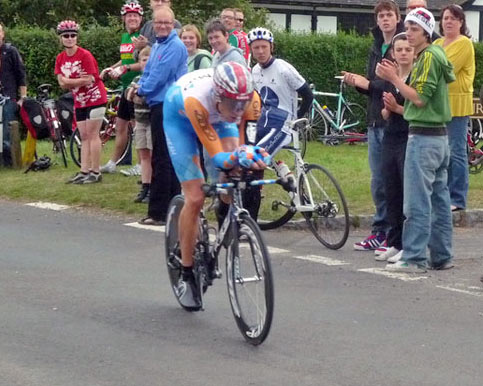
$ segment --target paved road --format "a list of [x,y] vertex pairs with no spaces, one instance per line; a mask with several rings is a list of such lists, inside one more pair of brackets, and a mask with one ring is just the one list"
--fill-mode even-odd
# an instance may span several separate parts
[[431,272],[417,280],[411,275],[383,276],[383,264],[375,262],[370,253],[352,251],[351,244],[365,234],[353,233],[348,243],[341,251],[330,251],[320,246],[310,234],[300,231],[264,233],[268,244],[273,247],[272,258],[276,283],[276,310],[271,334],[262,346],[254,348],[244,342],[232,319],[223,279],[208,291],[206,311],[189,314],[178,307],[168,285],[164,262],[162,233],[125,226],[126,219],[94,215],[73,210],[55,211],[0,201],[0,385],[82,386],[111,385],[325,385],[329,386],[398,385],[481,385],[483,377],[483,288],[478,278],[483,272],[480,229],[457,230],[455,235],[456,269],[444,272]]

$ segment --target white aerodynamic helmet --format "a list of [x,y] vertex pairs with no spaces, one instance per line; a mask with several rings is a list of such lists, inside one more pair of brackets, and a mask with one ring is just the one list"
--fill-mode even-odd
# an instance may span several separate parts
[[273,35],[271,31],[265,28],[261,27],[256,27],[248,32],[247,37],[249,45],[250,44],[255,41],[258,40],[265,40],[271,43],[275,42],[274,41]]

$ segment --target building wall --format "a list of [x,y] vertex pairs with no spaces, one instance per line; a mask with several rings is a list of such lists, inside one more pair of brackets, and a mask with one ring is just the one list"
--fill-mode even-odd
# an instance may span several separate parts
[[[375,24],[374,18],[372,10],[364,9],[356,10],[352,9],[320,8],[314,9],[309,7],[299,6],[295,6],[288,9],[278,5],[273,6],[265,4],[263,6],[269,9],[268,17],[278,29],[288,29],[292,31],[305,32],[314,31],[326,33],[335,33],[340,29],[346,31],[354,30],[360,34],[367,34]],[[483,18],[483,0],[476,0],[472,5],[472,9],[466,11],[467,23],[474,41],[478,41],[483,40],[483,29],[480,25]],[[438,21],[436,24],[436,31],[440,30]]]

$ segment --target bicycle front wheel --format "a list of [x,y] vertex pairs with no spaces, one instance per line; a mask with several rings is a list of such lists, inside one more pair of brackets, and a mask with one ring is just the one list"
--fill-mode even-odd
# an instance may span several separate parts
[[313,105],[306,117],[309,119],[309,124],[306,133],[307,140],[311,141],[314,140],[319,140],[321,136],[326,136],[328,131],[328,123],[317,105]]
[[335,178],[330,174],[328,170],[321,166],[316,164],[311,164],[306,166],[305,174],[301,175],[299,186],[299,192],[302,205],[307,206],[312,206],[314,210],[302,212],[308,224],[310,229],[318,240],[325,246],[330,249],[339,249],[344,245],[348,237],[350,224],[349,213],[346,201],[342,191]]
[[[269,230],[277,228],[288,222],[295,214],[296,210],[289,193],[280,184],[268,184],[262,186],[260,208],[257,220],[257,222],[261,230]],[[277,179],[278,177],[273,169],[266,169],[265,172],[264,178],[269,179]]]
[[344,132],[344,136],[348,137],[346,140],[349,142],[361,141],[366,139],[367,129],[367,111],[364,107],[359,104],[355,103],[349,103],[343,107],[341,115],[341,122],[344,122],[343,128]]
[[259,345],[267,338],[272,323],[274,303],[274,288],[270,261],[267,249],[257,225],[248,215],[244,214],[239,217],[237,235],[228,248],[227,252],[226,269],[228,292],[232,311],[237,325],[243,336],[250,344]]

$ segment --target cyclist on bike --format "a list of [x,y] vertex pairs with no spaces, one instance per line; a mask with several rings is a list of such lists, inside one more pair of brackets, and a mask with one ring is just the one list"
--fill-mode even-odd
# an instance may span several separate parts
[[[304,116],[308,111],[313,100],[313,93],[305,80],[291,64],[273,56],[273,34],[268,29],[257,27],[248,32],[248,40],[252,55],[257,62],[252,71],[255,86],[260,95],[262,102],[262,113],[257,125],[256,144],[266,150],[272,157],[284,146],[291,142],[291,121]],[[252,217],[256,219],[261,199],[259,186],[248,190],[244,202],[250,206],[249,210]],[[283,161],[274,165],[280,178],[292,177]],[[297,111],[298,95],[302,97],[301,104]]]
[[170,87],[166,95],[164,107],[164,127],[170,156],[177,176],[181,184],[185,199],[184,205],[179,218],[179,235],[182,264],[182,274],[178,287],[178,297],[183,306],[197,311],[200,307],[200,298],[194,282],[192,269],[194,248],[198,232],[197,220],[204,201],[204,195],[201,189],[204,179],[199,160],[198,139],[206,149],[216,168],[231,169],[239,165],[257,170],[265,168],[269,158],[267,153],[259,147],[245,146],[239,148],[239,131],[243,136],[243,128],[246,121],[258,118],[260,102],[259,96],[255,93],[251,74],[245,66],[234,62],[226,62],[213,69],[203,69],[186,74]]

